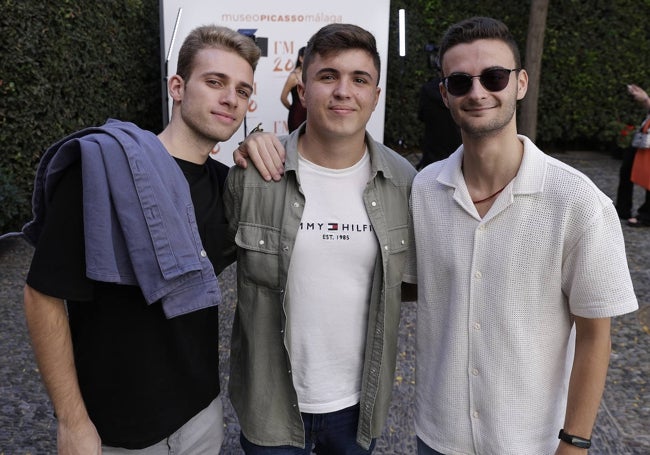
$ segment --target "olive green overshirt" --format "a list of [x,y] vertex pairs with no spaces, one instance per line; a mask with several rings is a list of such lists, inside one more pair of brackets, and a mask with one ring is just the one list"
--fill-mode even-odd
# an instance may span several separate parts
[[[230,365],[229,393],[243,433],[247,439],[255,444],[265,446],[287,445],[305,447],[304,428],[292,379],[292,369],[285,338],[286,328],[285,289],[291,256],[305,204],[305,198],[300,189],[297,144],[305,125],[290,135],[280,138],[286,150],[285,174],[280,182],[266,182],[252,166],[247,169],[232,167],[228,177],[224,196],[226,216],[229,221],[229,234],[237,246],[237,282],[238,300],[233,326]],[[357,440],[366,450],[373,439],[380,435],[388,413],[395,370],[400,308],[402,275],[408,250],[414,246],[409,208],[410,187],[417,170],[408,161],[392,150],[375,141],[366,132],[366,140],[371,162],[371,177],[364,191],[363,199],[379,248],[373,278],[369,308]]]

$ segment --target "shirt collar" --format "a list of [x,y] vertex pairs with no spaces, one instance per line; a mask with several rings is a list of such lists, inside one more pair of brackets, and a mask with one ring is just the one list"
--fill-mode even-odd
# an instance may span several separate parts
[[[518,135],[519,140],[524,144],[524,153],[520,167],[514,179],[512,191],[513,195],[524,194],[533,194],[543,191],[546,174],[546,155],[529,139],[526,136]],[[463,174],[461,169],[463,157],[463,146],[461,146],[447,159],[437,179],[438,183],[458,189],[466,187]]]
[[[371,176],[374,177],[379,171],[387,178],[392,178],[391,166],[388,163],[385,156],[378,151],[378,146],[370,134],[366,130],[365,135],[365,141],[370,158],[371,166]],[[303,123],[300,128],[291,133],[286,139],[285,146],[286,153],[285,168],[285,172],[292,171],[297,171],[298,167],[298,138],[303,133],[307,123]]]

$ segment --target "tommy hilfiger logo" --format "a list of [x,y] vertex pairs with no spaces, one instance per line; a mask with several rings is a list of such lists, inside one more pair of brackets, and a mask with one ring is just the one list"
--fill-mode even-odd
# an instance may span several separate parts
[[373,230],[372,225],[368,224],[343,223],[335,222],[321,223],[317,222],[300,222],[300,230],[311,231],[325,231],[348,232],[372,232]]

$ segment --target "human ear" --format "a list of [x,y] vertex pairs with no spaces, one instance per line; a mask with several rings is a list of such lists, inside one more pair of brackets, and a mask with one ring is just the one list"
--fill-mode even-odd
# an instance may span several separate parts
[[169,95],[174,101],[181,101],[184,93],[185,82],[182,77],[176,74],[169,78],[167,83]]
[[517,100],[522,100],[527,92],[528,84],[528,77],[527,73],[525,69],[521,69],[517,75]]

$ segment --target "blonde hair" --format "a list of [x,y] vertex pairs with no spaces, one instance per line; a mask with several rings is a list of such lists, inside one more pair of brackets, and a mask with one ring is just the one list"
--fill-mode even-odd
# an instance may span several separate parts
[[188,80],[193,69],[194,59],[197,53],[201,50],[208,48],[216,48],[234,52],[246,60],[254,71],[261,55],[261,51],[252,38],[226,27],[214,25],[207,25],[198,27],[191,31],[184,41],[180,49],[179,54],[176,73],[185,80]]

